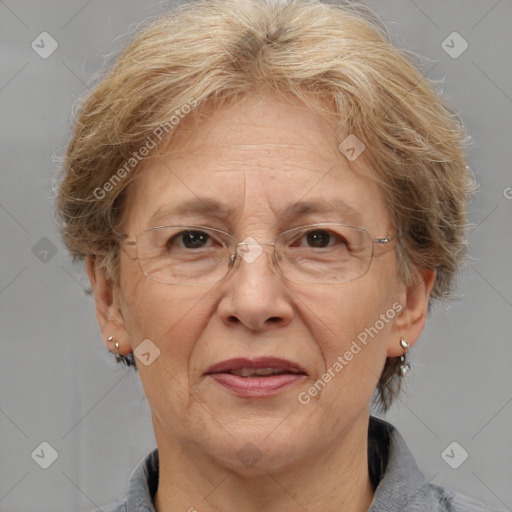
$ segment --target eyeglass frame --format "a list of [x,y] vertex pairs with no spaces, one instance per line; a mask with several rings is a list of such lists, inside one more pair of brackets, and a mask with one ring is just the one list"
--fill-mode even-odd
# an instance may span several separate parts
[[[124,240],[124,244],[135,248],[138,265],[145,277],[155,282],[167,285],[192,286],[198,286],[206,284],[215,284],[220,282],[226,278],[234,267],[236,263],[237,259],[244,259],[238,252],[237,247],[247,245],[269,245],[274,247],[273,255],[272,256],[281,274],[286,280],[300,284],[341,284],[359,279],[365,276],[369,270],[374,257],[374,253],[373,244],[385,245],[399,238],[399,233],[378,238],[372,238],[369,232],[363,227],[333,222],[320,222],[288,229],[278,234],[274,242],[246,242],[248,236],[241,242],[236,242],[236,239],[230,234],[220,229],[207,226],[190,224],[166,225],[156,226],[144,229],[137,233],[134,240]],[[341,226],[361,230],[367,234],[372,243],[372,249],[368,267],[365,273],[355,278],[345,281],[335,282],[307,283],[293,280],[287,277],[278,262],[276,256],[277,255],[275,247],[277,241],[280,237],[290,232],[306,228],[318,226]],[[148,275],[141,266],[137,248],[137,239],[141,234],[149,231],[172,227],[195,228],[209,230],[225,235],[234,242],[234,252],[229,256],[227,272],[219,279],[215,281],[204,283],[183,284],[181,283],[168,283],[154,278]],[[130,236],[127,234],[123,234],[124,239]]]

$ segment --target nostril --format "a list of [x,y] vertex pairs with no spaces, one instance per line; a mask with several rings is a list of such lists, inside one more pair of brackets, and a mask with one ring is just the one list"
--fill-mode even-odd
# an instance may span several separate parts
[[276,323],[280,321],[281,319],[278,317],[271,317],[266,320],[271,323]]

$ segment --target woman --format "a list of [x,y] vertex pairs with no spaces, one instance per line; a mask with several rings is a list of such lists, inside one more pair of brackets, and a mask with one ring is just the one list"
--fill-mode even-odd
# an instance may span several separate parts
[[464,132],[458,120],[404,54],[394,47],[370,11],[357,4],[330,5],[315,1],[211,0],[183,6],[151,23],[125,48],[113,68],[81,106],[65,159],[58,200],[63,237],[73,257],[84,260],[97,304],[98,320],[106,347],[129,366],[135,364],[151,409],[157,448],[138,465],[129,481],[127,495],[106,511],[326,510],[365,511],[489,510],[470,498],[426,481],[396,428],[369,415],[373,396],[385,411],[398,394],[409,367],[406,354],[422,333],[431,301],[449,296],[454,274],[463,257],[465,212],[470,183],[464,156]]

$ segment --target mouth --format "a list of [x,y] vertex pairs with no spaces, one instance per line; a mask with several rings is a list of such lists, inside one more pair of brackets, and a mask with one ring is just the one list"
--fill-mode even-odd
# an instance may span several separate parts
[[255,359],[237,358],[223,361],[212,366],[204,373],[216,382],[237,396],[254,397],[265,397],[275,395],[306,378],[307,374],[304,368],[298,364],[291,361],[277,358],[266,357]]

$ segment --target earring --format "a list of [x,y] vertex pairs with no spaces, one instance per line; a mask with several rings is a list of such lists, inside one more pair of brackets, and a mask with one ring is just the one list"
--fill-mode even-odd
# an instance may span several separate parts
[[[119,349],[119,343],[120,342],[116,341],[115,346],[117,350],[117,354],[115,354],[116,362],[123,362],[126,366],[130,366],[130,363],[126,355],[121,355]],[[114,339],[112,335],[107,338],[107,342],[113,342]]]
[[401,377],[405,377],[409,371],[410,370],[410,366],[408,362],[407,363],[406,355],[409,348],[409,344],[406,342],[404,338],[400,338],[400,343],[401,347],[405,350],[404,355],[400,356],[400,360],[401,364],[398,368],[398,372]]

